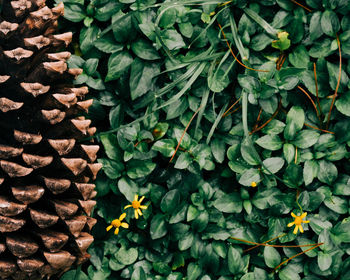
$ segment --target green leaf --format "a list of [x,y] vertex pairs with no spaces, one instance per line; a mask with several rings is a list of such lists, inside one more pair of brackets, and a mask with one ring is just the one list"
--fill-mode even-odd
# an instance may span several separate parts
[[133,59],[129,53],[125,51],[114,53],[109,57],[108,64],[108,72],[106,76],[105,81],[106,82],[118,79],[129,67],[132,63]]
[[305,149],[310,147],[314,145],[318,140],[320,136],[321,135],[317,132],[312,130],[303,130],[299,132],[298,132],[295,138],[296,139],[290,142],[299,148]]
[[193,160],[190,154],[188,153],[181,153],[179,157],[177,159],[174,167],[177,169],[185,169],[191,164]]
[[291,41],[288,39],[289,33],[285,31],[284,31],[277,33],[278,39],[279,40],[276,40],[272,41],[272,47],[278,49],[282,51],[286,50],[290,47]]
[[259,170],[254,168],[250,168],[250,169],[245,170],[242,175],[239,179],[239,183],[242,185],[247,186],[251,186],[252,182],[259,183],[261,180],[261,178]]
[[339,112],[343,113],[342,114],[347,116],[350,117],[350,92],[348,92],[340,96],[340,98],[335,102],[335,106]]
[[273,39],[265,34],[266,33],[260,33],[252,38],[250,45],[253,50],[258,52],[263,50],[264,49],[273,42]]
[[150,161],[136,160],[130,160],[127,164],[127,175],[132,179],[140,178],[144,177],[148,175],[156,168],[156,164]]
[[242,143],[240,148],[242,157],[248,164],[253,165],[259,165],[260,163],[260,159],[259,155],[251,144],[251,141],[248,141],[248,139],[245,139]]
[[122,158],[121,150],[118,148],[117,143],[117,139],[116,135],[110,134],[104,134],[106,135],[101,135],[100,138],[104,148],[104,150],[108,158],[118,161],[120,161]]
[[123,49],[123,45],[116,42],[113,36],[106,35],[98,39],[94,42],[94,46],[99,50],[106,53],[113,53],[121,51]]
[[188,249],[193,245],[193,241],[194,237],[192,232],[190,231],[184,235],[182,239],[179,240],[178,245],[180,251],[184,251]]
[[301,45],[299,45],[294,49],[292,53],[289,54],[288,58],[290,62],[294,67],[303,68],[307,68],[309,61],[310,63],[310,58],[305,46]]
[[324,201],[324,204],[330,209],[335,212],[339,214],[346,214],[348,211],[348,204],[347,200],[336,196],[331,196],[330,198],[326,198]]
[[277,266],[281,263],[281,257],[279,253],[275,248],[268,246],[267,245],[264,249],[264,259],[267,266],[271,268],[275,268]]
[[294,160],[295,156],[295,148],[292,144],[286,143],[283,146],[283,155],[288,164],[290,163]]
[[175,146],[176,144],[174,140],[172,139],[163,139],[155,142],[152,147],[152,150],[159,151],[163,156],[167,157],[171,157],[175,151]]
[[168,264],[167,264],[163,262],[156,262],[152,263],[153,268],[155,271],[156,272],[163,275],[169,275],[171,271],[171,269]]
[[345,242],[346,243],[350,243],[350,218],[346,218],[342,220],[342,222],[337,223],[334,228],[331,229],[331,239],[337,243]]
[[161,210],[166,213],[170,213],[173,212],[178,205],[180,201],[180,194],[178,190],[176,189],[174,190],[172,190],[166,193],[164,197],[162,198],[160,206]]
[[323,35],[323,31],[321,27],[321,12],[317,11],[318,12],[313,13],[310,22],[310,39],[314,41],[315,40],[321,36]]
[[143,39],[139,39],[131,44],[131,48],[134,53],[140,58],[146,60],[156,60],[160,58],[161,58],[156,50],[149,41],[147,41]]
[[322,30],[326,35],[331,36],[333,37],[339,30],[340,29],[340,25],[339,20],[337,15],[334,11],[328,10],[327,10],[322,14],[321,19],[321,26]]
[[97,8],[95,11],[94,18],[95,18],[100,21],[107,21],[123,7],[124,6],[120,3],[112,1],[108,1],[106,4],[101,7]]
[[262,132],[266,134],[278,134],[282,132],[283,132],[284,128],[285,128],[285,124],[281,121],[274,119],[273,118],[262,130]]
[[100,34],[100,29],[95,25],[91,25],[91,26],[87,28],[85,26],[81,31],[79,37],[80,45],[79,47],[83,54],[85,54],[93,48],[95,42],[98,37],[99,32]]
[[[339,65],[328,62],[327,63],[327,68],[329,76],[329,83],[332,89],[335,90],[337,86],[339,77]],[[347,73],[342,68],[338,92],[343,92],[346,90],[349,80]]]
[[124,165],[120,162],[114,160],[110,160],[105,158],[101,158],[97,160],[99,161],[97,162],[102,163],[103,167],[102,168],[108,178],[112,179],[116,179],[120,177],[124,169]]
[[124,114],[124,113],[123,109],[121,105],[117,105],[112,109],[110,110],[109,115],[110,124],[112,129],[117,128],[118,128],[123,120]]
[[194,29],[193,28],[192,24],[190,22],[186,22],[184,23],[179,23],[178,26],[181,33],[184,37],[191,38],[193,34]]
[[192,262],[192,263],[189,264],[187,268],[187,279],[190,280],[196,280],[201,275],[202,271],[200,267],[196,264]]
[[320,181],[329,185],[332,185],[338,175],[338,171],[336,166],[332,163],[328,161],[322,160],[320,160],[319,163],[319,169],[318,176],[317,176]]
[[293,163],[291,164],[289,164],[286,169],[283,177],[285,181],[291,185],[290,187],[293,186],[293,187],[300,186],[303,182],[303,171],[302,167]]
[[83,20],[86,16],[84,8],[82,5],[70,3],[65,3],[64,10],[64,18],[65,18],[73,22],[79,22]]
[[244,267],[244,263],[240,252],[236,249],[234,247],[230,246],[228,252],[228,267],[230,272],[235,275],[239,273],[243,272]]
[[65,280],[73,280],[71,279],[78,280],[89,280],[89,277],[83,272],[79,269],[75,270],[71,270],[63,274],[60,278],[60,279]]
[[161,214],[157,214],[152,218],[150,226],[150,233],[152,240],[158,239],[166,235],[167,234],[167,230],[164,218],[165,217]]
[[306,185],[307,185],[311,184],[314,178],[316,178],[319,171],[319,166],[316,160],[307,160],[304,165],[303,172],[303,177],[305,184]]
[[137,58],[136,58],[131,65],[131,70],[129,83],[131,99],[134,100],[140,97],[148,92],[152,88],[153,82],[153,78],[159,74],[160,70],[158,64],[154,63],[148,63],[144,62]]
[[133,272],[131,278],[131,280],[147,280],[147,277],[145,272],[143,268],[141,267],[137,267]]
[[226,194],[214,201],[213,206],[220,211],[226,213],[240,213],[242,210],[242,202],[239,195],[236,193],[232,193],[230,194]]
[[224,161],[225,155],[225,143],[222,141],[218,139],[213,139],[210,144],[211,149],[214,157],[217,162],[221,163]]
[[159,26],[163,28],[168,28],[172,27],[175,23],[176,21],[177,13],[176,8],[168,8],[162,15],[159,22]]
[[139,194],[139,189],[137,184],[132,180],[126,177],[122,177],[118,182],[118,188],[120,192],[124,195],[127,200],[131,202],[134,200],[134,196]]
[[130,265],[134,263],[137,259],[138,257],[138,252],[137,248],[132,248],[126,249],[123,245],[115,255],[116,260],[122,264],[126,265]]
[[283,143],[278,135],[266,135],[256,140],[256,143],[260,146],[268,150],[274,151],[278,150],[282,148]]
[[317,258],[317,262],[319,267],[321,271],[325,271],[325,270],[329,269],[332,263],[332,257],[331,255],[327,253],[319,252]]
[[130,40],[137,34],[134,29],[133,27],[132,18],[132,13],[129,13],[125,14],[121,11],[120,11],[112,16],[112,27],[114,36],[116,41],[120,43],[125,43],[125,42]]
[[286,124],[286,126],[284,132],[284,137],[288,140],[292,140],[295,136],[298,131],[301,130],[304,124],[305,120],[305,116],[304,112],[302,108],[298,106],[293,106],[289,111],[287,115]]
[[183,40],[182,36],[174,29],[166,29],[168,30],[163,30],[161,33],[161,38],[166,46],[169,50],[176,50],[185,47],[186,45]]
[[284,159],[279,157],[270,157],[272,158],[265,159],[263,162],[263,172],[266,174],[274,174],[278,172],[283,167],[284,163]]

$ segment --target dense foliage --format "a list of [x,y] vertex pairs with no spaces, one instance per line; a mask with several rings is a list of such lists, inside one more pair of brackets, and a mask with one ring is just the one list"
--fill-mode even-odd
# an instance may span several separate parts
[[[88,85],[95,100],[90,115],[98,129],[98,138],[105,149],[99,160],[104,166],[97,180],[98,201],[95,213],[98,222],[93,231],[95,242],[89,250],[91,262],[85,273],[80,270],[67,272],[61,279],[96,279],[186,279],[190,280],[263,279],[350,279],[350,221],[349,217],[350,171],[349,159],[350,143],[350,33],[349,0],[305,0],[302,7],[291,0],[227,1],[195,0],[160,1],[150,0],[64,0],[66,21],[61,22],[61,30],[73,30],[75,37],[75,55],[69,61],[69,67],[81,67],[85,70],[75,83]],[[148,206],[139,219],[135,219],[133,208],[123,209],[132,202],[135,194],[146,197],[142,203]],[[128,228],[121,227],[118,235],[105,231],[107,227],[125,211]],[[294,221],[306,232],[294,234],[291,214],[299,216],[305,212],[309,213],[302,224],[300,216]],[[262,243],[270,240],[281,247],[263,246],[247,251],[255,242]],[[293,258],[279,267],[287,258]]]

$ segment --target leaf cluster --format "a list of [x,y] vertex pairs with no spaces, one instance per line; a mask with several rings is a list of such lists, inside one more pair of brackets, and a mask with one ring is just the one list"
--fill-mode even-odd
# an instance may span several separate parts
[[[74,54],[69,61],[69,66],[83,68],[83,73],[75,82],[89,86],[94,103],[88,115],[98,126],[98,140],[104,148],[99,160],[104,166],[96,181],[98,196],[95,217],[99,220],[93,231],[95,242],[89,250],[91,259],[85,273],[79,270],[67,272],[61,279],[161,279],[174,280],[279,279],[350,279],[350,230],[349,207],[350,183],[350,61],[350,8],[347,0],[305,0],[307,10],[288,0],[232,1],[196,0],[159,1],[155,0],[65,0],[65,20],[60,23],[60,29],[75,31]],[[135,194],[146,196],[145,202],[148,208],[139,220],[127,218],[130,228],[121,230],[118,236],[105,232],[106,226],[121,214],[125,205],[132,201]],[[262,247],[246,252],[248,244],[232,240],[231,236],[253,242],[261,243],[284,234],[270,244],[297,245],[324,243],[318,247],[289,261],[277,271],[272,270],[282,262],[309,248],[286,248]],[[302,224],[306,233],[295,235],[286,225],[292,221],[291,212],[300,214],[307,211],[310,224]]]

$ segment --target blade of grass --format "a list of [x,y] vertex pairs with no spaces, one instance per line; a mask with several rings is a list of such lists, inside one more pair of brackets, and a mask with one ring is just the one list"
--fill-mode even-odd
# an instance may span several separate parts
[[277,39],[277,35],[278,31],[273,27],[269,24],[254,11],[248,8],[244,8],[243,11],[258,24],[271,36],[276,39]]
[[205,110],[208,100],[210,92],[210,91],[209,87],[206,87],[206,89],[203,95],[202,94],[202,98],[200,106],[201,110],[199,111],[197,120],[196,124],[195,133],[196,134]]
[[213,135],[215,130],[219,123],[222,118],[223,115],[227,107],[227,103],[225,106],[223,106],[214,122],[211,128],[207,137],[206,144],[209,144],[210,140]]
[[238,30],[232,14],[230,14],[230,24],[233,37],[234,41],[240,55],[242,60],[247,60],[248,58],[248,53],[244,47],[242,42],[239,36],[238,35]]
[[[99,137],[101,135],[109,134],[114,133],[120,130],[121,129],[131,126],[142,121],[149,116],[160,109],[169,105],[170,105],[178,100],[191,86],[202,72],[204,69],[207,63],[203,63],[198,66],[196,70],[181,91],[167,101],[160,105],[150,112],[145,114],[145,115],[127,124],[119,126],[120,127],[107,131],[98,133],[93,137],[86,138],[86,140],[91,139],[95,137]],[[158,97],[167,93],[163,91],[162,94],[157,96]]]
[[[207,64],[208,63],[201,63],[183,88],[182,88],[180,92],[179,92],[161,105],[156,108],[156,110],[158,110],[171,104],[181,98],[184,93],[189,89],[199,76],[202,72]],[[164,94],[163,92],[162,96]],[[159,97],[158,95],[157,97]]]

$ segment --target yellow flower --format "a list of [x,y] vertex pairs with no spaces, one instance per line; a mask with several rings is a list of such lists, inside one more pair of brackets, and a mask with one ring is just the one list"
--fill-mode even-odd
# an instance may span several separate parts
[[126,209],[130,207],[132,207],[136,210],[134,210],[135,217],[137,220],[139,216],[142,216],[142,213],[140,209],[144,209],[143,210],[147,209],[147,206],[143,205],[141,205],[141,203],[145,197],[143,195],[138,201],[138,195],[135,195],[131,205],[127,205],[124,209]]
[[257,183],[253,181],[252,183],[251,181],[251,187],[256,187],[257,185]]
[[299,229],[302,234],[304,231],[302,227],[302,223],[307,223],[311,222],[307,220],[303,221],[305,220],[301,220],[306,217],[307,213],[305,212],[301,214],[303,215],[298,216],[293,213],[291,213],[291,215],[294,219],[294,222],[292,222],[287,225],[288,227],[292,227],[294,224],[295,226],[293,233],[296,234],[297,234],[298,230]]
[[116,228],[114,232],[114,233],[116,236],[119,232],[119,227],[122,226],[124,228],[129,228],[129,225],[127,223],[123,222],[120,222],[126,217],[126,213],[124,213],[120,215],[119,219],[116,219],[111,222],[111,225],[106,228],[107,232],[108,231],[113,227],[115,227]]

